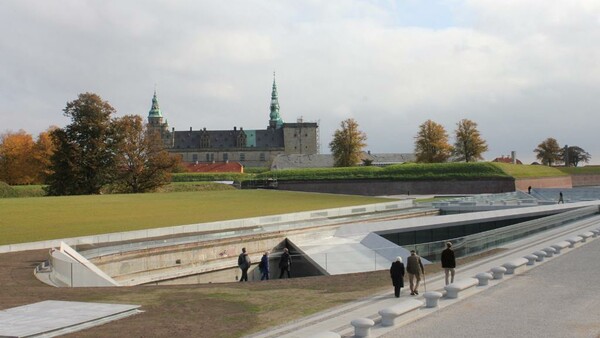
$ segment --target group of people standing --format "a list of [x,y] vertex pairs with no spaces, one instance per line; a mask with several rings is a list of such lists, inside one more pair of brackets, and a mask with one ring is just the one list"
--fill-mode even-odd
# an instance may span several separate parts
[[[395,262],[393,262],[390,268],[390,274],[394,288],[394,294],[396,298],[400,297],[400,292],[404,285],[404,279],[405,271],[408,276],[411,295],[419,295],[419,286],[422,276],[424,277],[424,267],[420,257],[415,250],[411,250],[410,255],[407,259],[406,268],[403,263],[402,257],[398,256]],[[446,285],[454,282],[455,270],[456,264],[454,252],[451,248],[453,243],[447,242],[446,245],[446,249],[442,251],[441,258],[442,267],[445,273],[445,281]]]
[[[246,248],[242,248],[242,252],[238,258],[238,266],[242,272],[240,282],[248,281],[248,277],[247,273],[252,264],[249,256],[247,252],[246,253]],[[279,278],[283,278],[284,274],[287,273],[287,277],[291,279],[291,272],[290,274],[292,260],[288,249],[285,247],[279,261],[280,274]],[[270,274],[269,251],[265,251],[262,257],[258,266],[261,276],[261,280],[269,280]]]

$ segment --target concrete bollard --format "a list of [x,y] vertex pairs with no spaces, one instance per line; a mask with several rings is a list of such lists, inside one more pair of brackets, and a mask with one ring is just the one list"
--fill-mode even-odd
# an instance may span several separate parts
[[435,291],[427,291],[429,292],[425,292],[423,296],[426,300],[426,307],[429,308],[437,307],[438,305],[438,300],[442,297],[442,293]]
[[546,253],[543,251],[537,251],[532,254],[536,256],[537,256],[537,260],[538,262],[542,262],[546,256]]
[[479,284],[477,285],[481,286],[485,286],[489,284],[489,280],[493,279],[493,275],[489,273],[485,272],[481,272],[476,275],[477,280],[478,278]]
[[491,269],[491,270],[493,277],[493,279],[503,279],[504,275],[506,272],[507,271],[505,267],[495,267]]
[[560,254],[562,250],[563,250],[570,246],[570,243],[566,241],[560,241],[553,245],[550,246],[556,250],[556,254]]
[[565,240],[570,243],[569,248],[574,248],[576,244],[582,241],[583,239],[583,238],[579,236],[575,236]]
[[538,258],[538,256],[531,254],[524,257],[524,258],[528,259],[528,261],[527,265],[529,265],[530,266],[535,264],[535,262]]
[[546,257],[551,257],[556,253],[556,249],[552,247],[547,247],[540,250],[546,253]]
[[351,325],[354,326],[355,330],[355,337],[368,337],[370,334],[370,329],[375,325],[374,321],[368,318],[358,318],[351,321]]
[[390,307],[383,309],[378,312],[381,317],[381,326],[395,326],[397,318],[410,312],[418,309],[423,306],[423,302],[415,299],[409,299],[400,303]]

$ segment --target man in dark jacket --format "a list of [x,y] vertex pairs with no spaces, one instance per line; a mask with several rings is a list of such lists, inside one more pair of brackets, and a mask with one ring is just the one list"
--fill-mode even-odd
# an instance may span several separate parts
[[285,271],[287,274],[288,278],[291,278],[290,270],[291,268],[291,257],[287,248],[284,248],[284,250],[280,258],[279,265],[280,270],[280,274],[279,278],[281,279],[283,276]]
[[[424,268],[420,256],[417,255],[415,250],[411,250],[411,255],[407,259],[407,263],[406,270],[408,274],[411,292],[411,295],[418,295],[418,289],[421,278],[421,274],[424,274]],[[413,282],[416,278],[416,284]]]
[[441,259],[442,267],[445,273],[445,284],[448,285],[449,283],[449,276],[450,278],[450,283],[454,283],[455,270],[456,264],[454,251],[450,248],[453,246],[451,242],[446,242],[446,249],[442,251],[441,255]]
[[405,272],[405,268],[402,261],[402,258],[398,256],[395,262],[393,262],[390,269],[390,273],[392,281],[394,288],[394,294],[397,299],[400,295],[401,288],[404,287],[403,280]]
[[261,280],[269,280],[270,271],[269,266],[269,253],[267,250],[263,255],[260,262],[259,269],[261,273]]
[[239,255],[238,260],[238,265],[242,272],[241,279],[240,277],[240,282],[244,281],[248,281],[247,271],[251,265],[251,262],[249,257],[247,253],[246,252],[246,248],[242,248],[242,253]]

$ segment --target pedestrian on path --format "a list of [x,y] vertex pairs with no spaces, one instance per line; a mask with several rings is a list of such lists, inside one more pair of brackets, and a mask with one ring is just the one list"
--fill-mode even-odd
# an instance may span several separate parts
[[242,272],[240,280],[240,282],[244,281],[248,282],[248,277],[247,272],[249,268],[251,265],[251,261],[246,251],[246,247],[242,248],[242,253],[239,255],[238,260],[238,265]]
[[405,286],[403,281],[405,273],[405,268],[401,257],[399,255],[394,263],[393,261],[390,269],[390,273],[392,281],[394,288],[394,294],[397,299],[400,296],[401,288]]
[[442,251],[441,256],[441,263],[445,273],[445,285],[449,285],[449,276],[450,278],[450,283],[454,282],[456,264],[454,251],[450,248],[453,246],[451,242],[446,242],[446,249]]
[[559,192],[559,197],[558,204],[563,203],[564,205],[563,193],[561,192]]
[[259,270],[261,273],[261,280],[269,280],[269,272],[270,274],[269,267],[269,253],[267,250],[263,255],[260,262],[259,266]]
[[291,257],[287,248],[284,248],[283,252],[280,258],[279,265],[280,270],[280,274],[279,279],[283,278],[284,274],[284,272],[287,272],[287,278],[291,278],[290,270],[291,268]]
[[[406,270],[408,274],[410,287],[411,291],[411,295],[419,295],[418,291],[419,285],[421,278],[421,274],[425,275],[424,274],[424,268],[420,256],[417,255],[415,250],[411,250],[411,255],[407,259],[407,263]],[[416,284],[414,283],[416,279]]]

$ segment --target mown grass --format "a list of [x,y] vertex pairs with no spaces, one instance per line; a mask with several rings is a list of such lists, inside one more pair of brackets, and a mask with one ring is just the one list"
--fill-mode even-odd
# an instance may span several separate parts
[[573,175],[582,174],[600,174],[600,166],[586,166],[582,167],[564,167],[556,168],[562,172]]
[[153,194],[128,194],[28,198],[10,198],[0,199],[0,245],[117,232],[235,219],[356,205],[384,202],[390,199],[343,195],[301,193],[284,191],[258,190],[227,190],[221,191],[181,192]]
[[548,177],[567,176],[568,174],[556,168],[546,166],[542,165],[522,165],[502,163],[493,163],[491,164],[499,168],[508,175],[509,175],[515,178],[525,178]]

